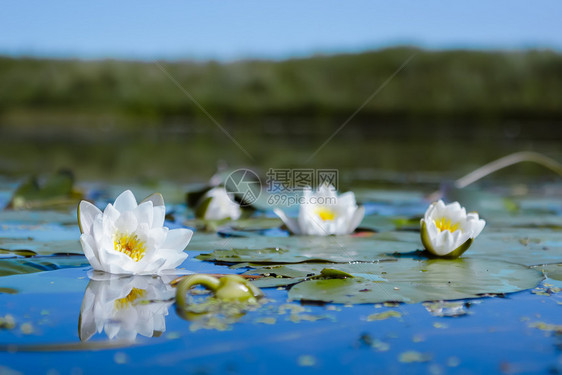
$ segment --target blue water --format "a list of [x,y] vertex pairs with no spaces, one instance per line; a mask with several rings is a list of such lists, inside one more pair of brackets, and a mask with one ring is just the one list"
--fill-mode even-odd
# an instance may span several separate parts
[[[297,323],[287,320],[287,315],[277,315],[278,306],[285,304],[287,291],[270,289],[265,292],[270,301],[257,311],[248,313],[226,331],[203,329],[190,331],[191,323],[181,319],[171,306],[166,321],[166,331],[159,337],[137,336],[137,341],[129,347],[91,351],[76,348],[62,352],[30,345],[79,343],[78,320],[84,291],[88,282],[88,267],[53,271],[7,278],[39,279],[44,286],[69,281],[65,289],[54,286],[47,292],[36,293],[31,286],[17,295],[0,294],[0,311],[11,314],[23,322],[33,322],[33,334],[24,334],[19,330],[0,330],[0,363],[5,367],[25,373],[47,373],[51,368],[61,374],[70,373],[96,374],[117,371],[221,374],[228,373],[307,373],[311,372],[346,373],[500,373],[546,373],[562,370],[562,337],[528,326],[533,322],[560,323],[560,305],[562,298],[558,295],[542,296],[526,291],[507,296],[474,300],[466,315],[459,317],[434,317],[420,304],[376,308],[372,305],[357,305],[348,307],[340,305],[306,306],[305,314],[324,318],[314,321],[301,321]],[[412,350],[428,355],[431,359],[424,363],[403,363],[399,361],[400,354]],[[367,316],[392,309],[400,312],[403,317],[367,322]],[[389,345],[387,352],[379,352],[369,344],[376,339]],[[209,268],[191,257],[187,265],[193,264],[193,269]],[[276,324],[257,323],[258,318],[276,317]],[[103,332],[90,341],[107,340]],[[436,328],[435,323],[444,326]]]
[[[0,293],[0,318],[10,314],[16,319],[16,328],[0,330],[0,374],[15,372],[49,374],[149,373],[208,374],[293,374],[324,373],[358,374],[383,373],[455,374],[506,373],[562,373],[562,334],[546,331],[531,327],[534,322],[562,325],[562,293],[555,293],[549,296],[533,293],[529,290],[500,297],[487,297],[469,300],[468,314],[455,317],[440,317],[431,315],[423,304],[403,304],[389,307],[377,304],[347,306],[332,304],[303,305],[299,302],[288,302],[287,289],[264,289],[267,301],[255,311],[249,311],[224,330],[197,328],[199,323],[184,320],[176,312],[173,301],[163,301],[168,313],[165,317],[165,330],[151,338],[138,334],[134,342],[110,341],[105,332],[95,333],[89,341],[81,342],[79,335],[79,319],[85,295],[95,290],[90,282],[90,267],[79,266],[85,259],[79,255],[70,258],[75,267],[35,273],[0,277],[0,288],[12,288],[17,294]],[[24,239],[31,236],[41,241],[77,239],[76,226],[67,226],[54,223],[41,224],[36,231],[30,223],[1,223],[0,236]],[[370,214],[407,216],[417,214],[424,209],[421,204],[397,205],[373,203],[366,206]],[[240,273],[246,269],[235,269],[195,259],[199,252],[189,251],[189,257],[181,267],[196,272],[219,273]],[[369,315],[391,310],[401,313],[401,318],[391,317],[385,320],[367,321]],[[422,356],[423,362],[405,363],[399,359],[410,350]],[[546,279],[542,284],[562,286],[562,282]],[[279,311],[289,309],[304,310],[292,315]],[[283,235],[279,230],[271,230],[267,235]],[[179,223],[166,222],[171,228]]]

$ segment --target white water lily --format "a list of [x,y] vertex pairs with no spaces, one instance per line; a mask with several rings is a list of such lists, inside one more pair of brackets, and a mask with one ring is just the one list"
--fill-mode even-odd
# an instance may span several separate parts
[[108,204],[103,212],[87,201],[80,202],[78,210],[78,218],[80,229],[82,233],[80,239],[84,253],[90,263],[95,270],[116,274],[159,274],[166,270],[171,270],[177,267],[187,258],[187,254],[183,251],[189,242],[193,234],[191,230],[183,228],[170,230],[164,226],[165,210],[164,200],[160,194],[153,194],[138,204],[132,192],[128,190],[119,195],[113,204]]
[[364,216],[364,207],[357,205],[353,192],[348,192],[338,196],[334,187],[327,185],[321,185],[315,193],[309,188],[304,190],[299,209],[299,213],[297,218],[290,218],[280,209],[277,208],[273,210],[282,220],[291,232],[298,235],[315,235],[319,236],[334,235],[343,235],[352,233],[360,224]]
[[466,213],[465,209],[457,201],[446,205],[440,200],[431,204],[427,210],[423,219],[421,219],[421,239],[424,246],[430,253],[438,256],[457,257],[461,255],[469,248],[473,241],[482,231],[486,223],[484,220],[480,219],[478,213]]
[[168,314],[168,308],[173,302],[174,289],[161,279],[150,276],[133,276],[119,277],[115,275],[99,279],[93,278],[89,283],[85,291],[80,313],[79,326],[79,336],[82,341],[87,341],[97,333],[105,332],[108,338],[121,340],[134,341],[138,334],[147,337],[157,336],[166,330],[165,318]]
[[202,218],[206,220],[220,220],[229,219],[236,220],[240,217],[242,212],[239,204],[231,200],[224,187],[214,187],[204,194],[201,200],[202,210],[204,211]]

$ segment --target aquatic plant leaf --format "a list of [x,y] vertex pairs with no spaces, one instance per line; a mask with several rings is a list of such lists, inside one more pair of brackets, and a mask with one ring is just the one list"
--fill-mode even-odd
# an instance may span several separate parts
[[562,281],[562,263],[558,263],[554,264],[549,264],[533,267],[535,268],[542,271],[545,275],[547,277],[554,280]]
[[86,258],[82,256],[52,256],[50,257],[37,257],[25,259],[18,258],[12,259],[0,259],[0,276],[4,276],[20,274],[24,274],[55,270],[65,268],[87,267],[89,264]]
[[0,258],[10,258],[16,256],[27,257],[31,257],[36,255],[38,254],[33,251],[29,250],[13,250],[1,249],[0,247]]
[[[499,261],[482,260],[469,258],[460,258],[455,260],[441,259],[418,260],[410,259],[401,259],[396,262],[336,264],[331,267],[356,275],[356,278],[320,280],[308,280],[295,285],[290,289],[289,296],[290,300],[306,300],[341,303],[375,303],[389,301],[412,303],[427,301],[471,298],[486,294],[494,294],[515,292],[535,287],[544,278],[539,271],[520,265]],[[298,270],[308,269],[313,272],[326,265],[298,264]],[[357,277],[358,274],[379,276],[384,279],[369,280],[364,277]]]
[[76,204],[84,195],[74,189],[74,177],[72,172],[63,170],[49,176],[41,185],[37,177],[33,177],[21,184],[13,194],[7,208],[14,209],[45,209],[57,207],[67,207]]
[[74,254],[79,255],[83,254],[80,244],[78,240],[65,240],[41,241],[30,239],[8,238],[0,238],[0,252],[12,253],[23,256],[40,255],[49,256],[47,255],[62,254]]
[[562,231],[555,231],[543,228],[527,228],[523,229],[511,228],[485,228],[483,233],[476,239],[471,247],[464,256],[468,256],[476,258],[495,260],[504,260],[529,266],[534,265],[559,262],[562,257]]
[[41,224],[58,223],[64,225],[68,225],[70,224],[75,225],[77,222],[75,209],[69,212],[51,211],[42,211],[20,210],[21,211],[6,210],[0,211],[0,222],[5,223],[36,224]]
[[197,257],[202,260],[236,263],[242,262],[261,263],[298,263],[308,261],[346,262],[357,261],[374,261],[379,259],[388,258],[387,254],[397,252],[407,252],[419,249],[421,245],[417,242],[410,242],[390,240],[378,240],[376,235],[371,237],[337,236],[320,237],[306,236],[272,237],[231,238],[224,243],[229,249],[214,250],[211,254],[203,254]]

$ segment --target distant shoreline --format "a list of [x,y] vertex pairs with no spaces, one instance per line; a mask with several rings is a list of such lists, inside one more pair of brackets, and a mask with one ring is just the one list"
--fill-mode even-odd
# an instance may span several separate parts
[[[265,118],[302,118],[318,123],[331,118],[347,118],[365,103],[355,117],[362,122],[383,121],[407,122],[462,119],[492,122],[510,120],[562,122],[562,55],[551,51],[430,51],[411,48],[393,48],[373,52],[309,57],[279,61],[252,60],[229,63],[205,62],[162,62],[159,67],[156,63],[107,60],[98,61],[37,59],[0,57],[0,127],[22,126],[27,127],[44,122],[69,123],[75,126],[105,119],[114,126],[127,128],[133,124],[144,123],[156,126],[206,119],[205,115],[189,96],[217,120],[224,122],[242,120],[250,122]],[[408,58],[412,60],[390,80],[384,84]],[[376,92],[372,100],[366,100]]]

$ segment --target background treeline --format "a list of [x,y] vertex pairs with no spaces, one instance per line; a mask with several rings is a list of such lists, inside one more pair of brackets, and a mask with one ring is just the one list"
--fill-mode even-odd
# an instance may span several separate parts
[[[243,61],[230,63],[160,62],[167,72],[212,115],[220,119],[232,117],[295,116],[309,118],[346,117],[352,113],[414,53],[414,58],[360,112],[361,117],[406,119],[423,117],[562,120],[562,55],[547,51],[505,52],[443,51],[434,53],[405,47],[351,55],[318,56],[284,61]],[[162,123],[175,118],[199,118],[205,115],[166,75],[155,62],[57,60],[0,58],[0,124],[24,119],[29,123],[42,116],[107,115],[134,122],[139,120]]]

